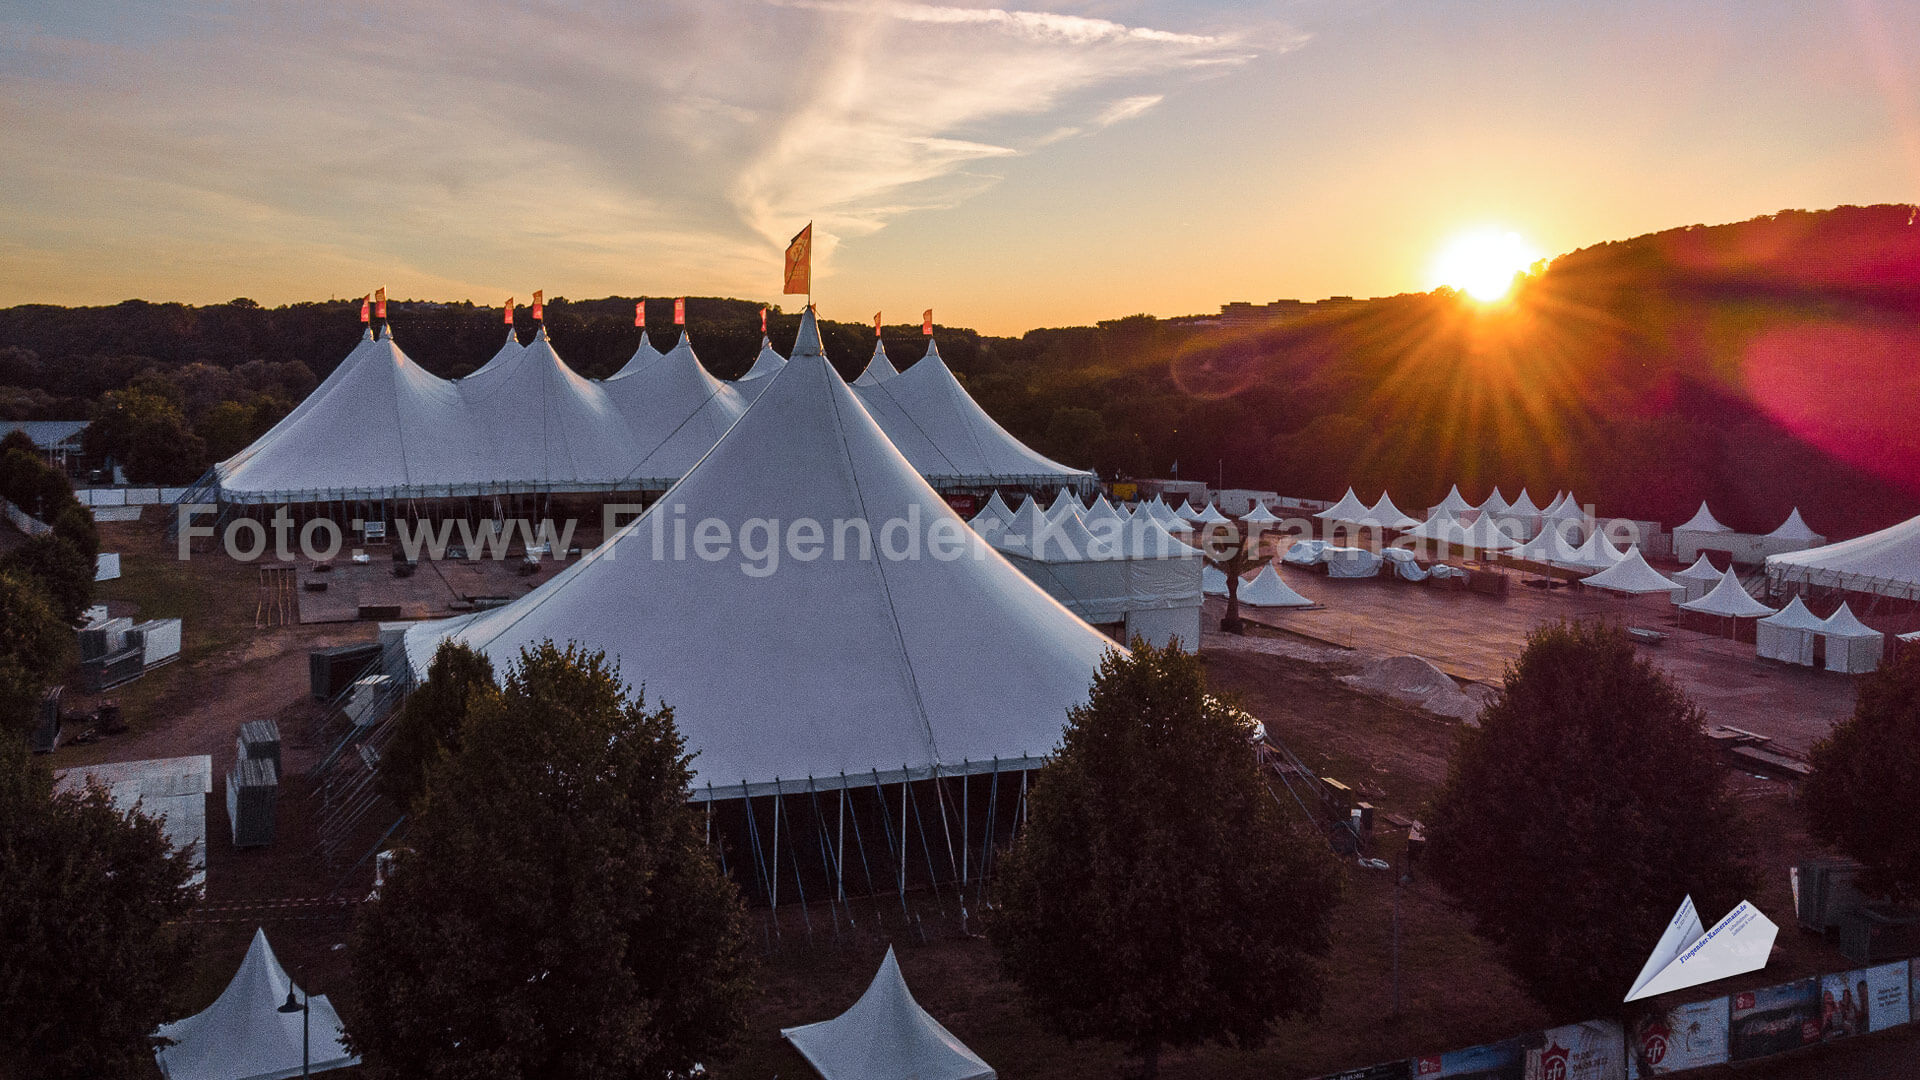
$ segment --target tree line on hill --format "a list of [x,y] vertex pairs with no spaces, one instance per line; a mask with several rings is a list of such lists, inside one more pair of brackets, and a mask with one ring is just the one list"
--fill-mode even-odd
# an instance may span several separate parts
[[[1378,299],[1249,330],[1141,315],[1002,338],[940,326],[941,354],[992,416],[1039,451],[1110,477],[1183,477],[1332,500],[1351,484],[1370,500],[1382,488],[1415,513],[1439,500],[1456,481],[1476,501],[1497,484],[1507,496],[1570,489],[1606,514],[1679,523],[1705,498],[1731,526],[1765,532],[1797,505],[1816,528],[1838,537],[1881,527],[1920,511],[1920,436],[1903,420],[1905,404],[1919,399],[1920,233],[1911,206],[1874,206],[1786,212],[1736,224],[1676,229],[1573,251],[1522,282],[1509,303],[1485,307],[1447,289]],[[87,447],[126,466],[135,480],[184,483],[266,430],[344,357],[360,332],[357,299],[266,308],[243,299],[201,307],[133,301],[94,309],[28,305],[0,311],[0,418],[100,418]],[[396,300],[390,308],[400,345],[427,370],[449,378],[475,370],[497,350],[505,335],[498,308]],[[547,303],[548,333],[570,365],[591,378],[613,373],[634,350],[633,297]],[[757,302],[689,297],[687,325],[703,361],[721,378],[743,374],[759,348]],[[858,374],[873,350],[869,325],[822,321],[828,355],[844,376]],[[885,328],[896,366],[920,357],[918,325]],[[667,303],[654,302],[648,327],[657,346],[673,342]],[[770,325],[777,348],[790,345],[798,315],[776,312]]]

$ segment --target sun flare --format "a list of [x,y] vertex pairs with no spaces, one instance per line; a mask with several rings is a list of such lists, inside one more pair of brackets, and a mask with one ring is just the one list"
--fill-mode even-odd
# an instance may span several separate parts
[[1511,291],[1516,276],[1545,256],[1517,233],[1495,228],[1484,228],[1462,233],[1453,238],[1435,258],[1431,276],[1433,286],[1447,286],[1461,291],[1484,304],[1504,299]]

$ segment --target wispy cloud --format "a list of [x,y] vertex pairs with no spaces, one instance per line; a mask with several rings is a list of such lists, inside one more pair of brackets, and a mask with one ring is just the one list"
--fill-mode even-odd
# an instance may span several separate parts
[[952,205],[994,183],[993,162],[1141,115],[1191,80],[1280,47],[1242,31],[1138,26],[1083,15],[877,0],[689,0],[640,6],[606,0],[540,6],[485,0],[450,10],[434,0],[319,5],[273,0],[234,7],[209,0],[176,0],[110,32],[79,18],[0,16],[0,114],[7,117],[10,150],[0,163],[0,301],[47,297],[51,273],[118,294],[178,295],[172,281],[272,295],[272,280],[298,292],[326,291],[313,275],[340,275],[345,293],[378,268],[405,268],[424,290],[518,291],[539,275],[579,290],[764,290],[770,250],[812,218],[828,262],[837,239],[862,236],[919,209]]

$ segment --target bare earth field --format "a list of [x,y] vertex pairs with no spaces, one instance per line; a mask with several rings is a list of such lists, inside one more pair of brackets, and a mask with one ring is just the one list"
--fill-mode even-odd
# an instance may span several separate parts
[[[343,945],[371,874],[325,865],[312,855],[313,815],[302,772],[325,752],[319,708],[307,702],[307,649],[374,638],[371,622],[308,623],[255,631],[257,568],[211,555],[181,564],[153,525],[105,525],[105,549],[123,552],[123,579],[101,586],[114,612],[186,618],[182,659],[106,696],[122,703],[130,731],[55,752],[52,766],[208,753],[223,778],[239,722],[265,716],[280,718],[288,774],[280,797],[277,843],[245,853],[231,848],[221,786],[209,800],[208,898],[196,917],[204,943],[193,977],[197,1009],[213,999],[237,965],[255,926],[263,926],[298,980],[352,1009]],[[1321,610],[1254,616],[1273,627],[1239,638],[1207,633],[1202,655],[1212,689],[1235,697],[1312,768],[1347,782],[1385,814],[1415,817],[1442,779],[1457,726],[1351,690],[1336,678],[1370,656],[1408,652],[1432,658],[1457,678],[1494,683],[1532,625],[1606,606],[1516,586],[1506,601],[1397,583],[1331,581],[1288,569],[1288,584],[1327,605]],[[1319,1017],[1282,1024],[1270,1046],[1253,1052],[1212,1048],[1168,1055],[1161,1064],[1169,1078],[1286,1078],[1474,1044],[1535,1029],[1550,1020],[1513,982],[1443,895],[1421,879],[1397,891],[1389,874],[1355,867],[1336,927],[1326,1005]],[[745,1039],[709,1066],[719,1077],[804,1077],[811,1069],[778,1036],[779,1027],[831,1017],[855,1000],[892,942],[915,994],[948,1027],[1009,1078],[1112,1077],[1128,1066],[1114,1046],[1070,1043],[1043,1032],[1014,988],[999,977],[989,945],[945,929],[925,942],[864,902],[855,905],[860,930],[808,946],[795,913],[782,920],[783,944],[763,957],[762,990]],[[1853,685],[1841,677],[1761,666],[1741,647],[1677,630],[1664,649],[1647,650],[1699,699],[1712,720],[1775,735],[1781,744],[1802,749],[1852,707]],[[1716,994],[1847,966],[1828,943],[1793,930],[1786,866],[1813,850],[1800,825],[1789,784],[1738,773],[1732,777],[1767,853],[1756,903],[1784,927],[1776,956],[1764,972],[1712,988]],[[1852,1077],[1920,1075],[1920,1035],[1908,1028],[1740,1071],[1741,1076]],[[472,571],[487,590],[437,584],[470,569],[449,565],[421,584],[428,596],[527,589],[529,580],[496,566]],[[1405,834],[1383,821],[1378,854],[1393,859]],[[1401,925],[1397,1013],[1392,942],[1395,907]],[[387,565],[352,568],[375,587]],[[815,927],[830,925],[828,912],[816,908]]]

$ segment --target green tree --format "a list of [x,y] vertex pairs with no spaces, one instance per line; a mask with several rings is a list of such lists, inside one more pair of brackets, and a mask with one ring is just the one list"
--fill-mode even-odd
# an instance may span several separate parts
[[36,582],[50,599],[57,617],[71,623],[92,603],[95,569],[94,561],[71,542],[57,535],[44,535],[30,539],[0,559],[0,572]]
[[1198,659],[1176,648],[1157,650],[1136,639],[1131,655],[1108,654],[1093,682],[1087,704],[1071,709],[1062,745],[1032,784],[1030,822],[1003,864],[989,930],[1004,969],[1060,1034],[1124,1042],[1152,1076],[1162,1050],[1211,1040],[1246,1046],[1262,1043],[1274,1019],[1317,1009],[1323,977],[1314,958],[1325,953],[1342,880],[1323,840],[1282,814],[1260,777],[1242,712],[1206,694]]
[[1091,409],[1075,406],[1064,406],[1054,410],[1048,422],[1044,437],[1044,445],[1050,455],[1068,462],[1096,464],[1093,460],[1094,451],[1107,439],[1107,425],[1101,413]]
[[127,389],[107,392],[102,398],[99,412],[83,438],[88,455],[98,461],[111,456],[125,467],[131,480],[142,483],[189,484],[206,469],[206,448],[202,439],[192,431],[181,408],[182,395],[178,386],[152,373],[142,375]]
[[222,461],[245,448],[254,438],[254,410],[249,406],[228,400],[213,404],[204,411],[194,425],[194,431],[204,441],[211,461]]
[[396,721],[396,729],[382,755],[376,780],[381,790],[407,812],[416,810],[426,788],[428,769],[459,748],[460,736],[474,693],[488,694],[494,689],[494,670],[487,656],[451,639],[442,642],[429,665],[427,678],[408,696]]
[[51,775],[17,737],[0,737],[0,912],[0,1025],[0,1076],[56,1079],[146,1075],[153,1071],[151,1033],[162,1022],[180,1017],[194,942],[181,920],[193,903],[190,857],[171,848],[157,821],[135,812],[122,815],[101,788],[53,795]]
[[1474,917],[1476,931],[1501,949],[1507,964],[1536,997],[1559,1016],[1589,1015],[1617,1005],[1676,906],[1690,893],[1709,921],[1732,906],[1751,885],[1746,835],[1696,706],[1659,670],[1638,655],[1623,629],[1609,624],[1575,623],[1541,627],[1507,671],[1502,692],[1482,711],[1478,727],[1462,729],[1450,763],[1449,777],[1427,816],[1431,873]]
[[1906,903],[1920,899],[1920,832],[1913,825],[1920,817],[1920,650],[1907,650],[1900,660],[1863,679],[1852,716],[1839,724],[1811,750],[1813,773],[1802,787],[1802,803],[1812,836],[1861,862],[1867,869],[1865,886]]
[[15,742],[31,721],[42,693],[72,661],[75,651],[74,636],[38,583],[0,570],[0,742]]
[[38,450],[32,439],[23,430],[15,429],[7,432],[4,437],[0,437],[0,456],[16,451],[31,455],[38,456]]
[[351,945],[356,1003],[348,1029],[372,1076],[417,1078],[509,1078],[664,1077],[686,1073],[740,1029],[751,987],[743,908],[734,885],[721,874],[687,799],[692,772],[669,708],[632,700],[603,655],[548,644],[526,650],[501,689],[473,694],[457,751],[429,769],[426,795],[392,876],[363,916]]

